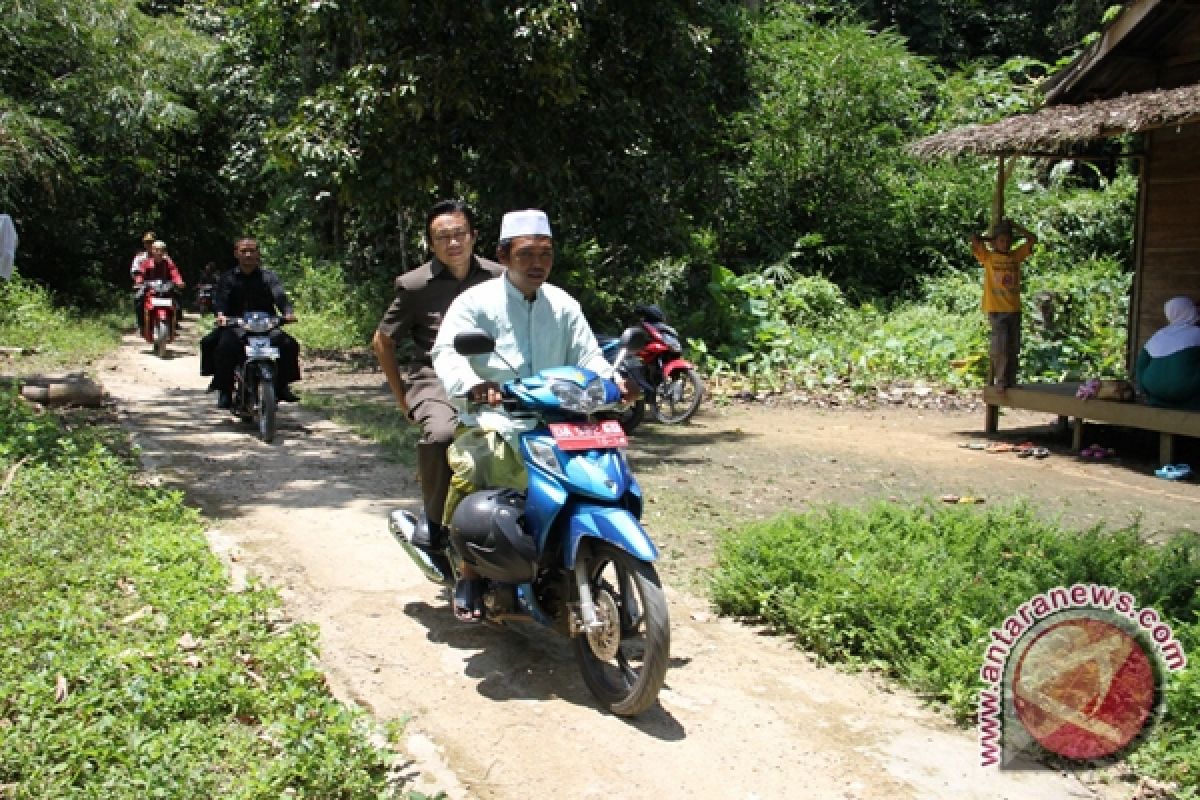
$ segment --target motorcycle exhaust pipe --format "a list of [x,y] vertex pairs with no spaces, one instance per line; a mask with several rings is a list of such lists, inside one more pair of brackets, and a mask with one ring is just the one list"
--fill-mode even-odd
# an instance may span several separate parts
[[448,559],[442,554],[431,553],[413,543],[413,538],[422,522],[415,515],[405,509],[396,509],[389,513],[389,530],[392,535],[419,568],[428,580],[446,586],[453,586],[455,582],[454,574]]

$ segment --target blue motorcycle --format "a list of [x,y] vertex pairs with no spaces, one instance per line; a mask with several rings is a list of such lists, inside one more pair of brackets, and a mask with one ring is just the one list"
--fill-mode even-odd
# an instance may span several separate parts
[[[617,385],[588,370],[559,366],[502,385],[506,413],[529,423],[516,442],[528,476],[526,490],[486,489],[467,495],[455,510],[449,528],[449,541],[430,549],[412,543],[422,521],[404,509],[390,512],[390,531],[431,581],[453,587],[464,560],[488,581],[483,598],[486,621],[526,620],[548,626],[571,638],[586,685],[607,709],[620,716],[634,716],[654,706],[668,667],[670,637],[667,602],[655,567],[658,551],[639,521],[644,500],[623,451],[628,442],[617,418],[623,409]],[[475,330],[455,337],[455,350],[467,356],[493,352],[494,339]],[[633,327],[622,336],[623,348],[638,347],[646,334]]]

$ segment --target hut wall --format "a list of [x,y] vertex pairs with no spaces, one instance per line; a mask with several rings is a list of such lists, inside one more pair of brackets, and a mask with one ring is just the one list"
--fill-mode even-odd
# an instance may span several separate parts
[[1143,199],[1144,211],[1140,259],[1141,269],[1132,328],[1136,338],[1135,355],[1147,339],[1164,324],[1163,304],[1175,295],[1188,295],[1200,304],[1200,160],[1194,156],[1200,149],[1200,123],[1186,126],[1160,129],[1149,134]]

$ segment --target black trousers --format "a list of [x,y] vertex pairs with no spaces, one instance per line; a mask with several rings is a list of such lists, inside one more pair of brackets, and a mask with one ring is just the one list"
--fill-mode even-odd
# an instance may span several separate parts
[[[245,360],[244,330],[233,327],[221,327],[213,330],[201,340],[201,374],[213,376],[210,389],[232,391],[233,371]],[[271,344],[280,350],[275,383],[278,389],[300,379],[298,342],[284,331],[277,329],[270,333]]]

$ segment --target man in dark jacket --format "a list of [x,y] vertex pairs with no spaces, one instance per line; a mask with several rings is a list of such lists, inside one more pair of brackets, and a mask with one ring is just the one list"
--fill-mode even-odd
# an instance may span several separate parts
[[[373,338],[373,347],[392,393],[400,409],[423,430],[417,446],[417,470],[422,489],[425,518],[414,543],[426,547],[438,543],[444,532],[440,523],[451,476],[445,453],[456,432],[456,412],[432,366],[430,351],[447,308],[462,291],[503,273],[502,265],[473,255],[476,233],[474,214],[462,200],[448,200],[437,203],[426,215],[426,235],[433,257],[426,263],[396,278],[396,297],[385,314]],[[396,357],[398,345],[410,349],[403,374]]]
[[[213,302],[217,325],[210,337],[215,335],[212,346],[213,379],[210,388],[218,391],[218,407],[227,409],[230,405],[234,369],[246,358],[241,328],[225,327],[226,319],[242,317],[248,311],[259,311],[280,315],[285,321],[294,322],[296,318],[281,281],[272,271],[261,269],[261,256],[257,241],[251,237],[237,240],[234,251],[238,266],[221,276],[214,292]],[[299,345],[295,339],[278,328],[270,333],[271,345],[280,349],[276,378],[276,396],[279,401],[297,402],[298,398],[290,391],[289,384],[300,379],[299,360]]]

